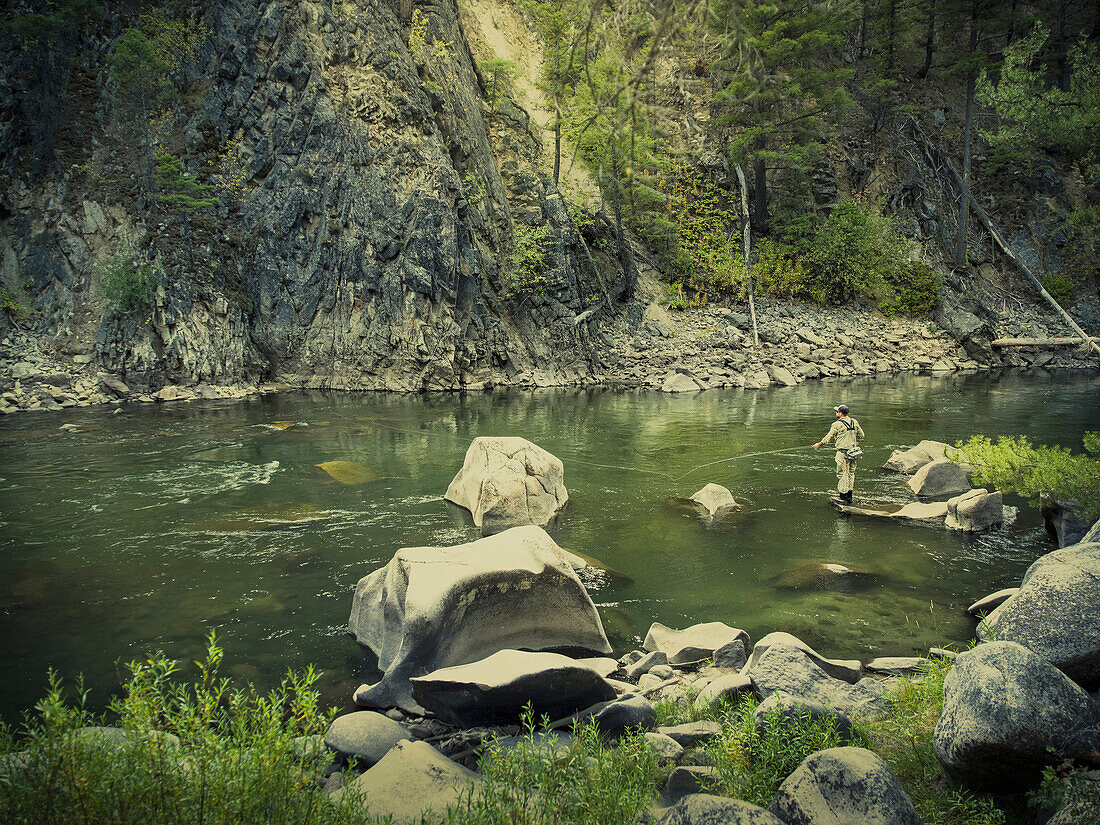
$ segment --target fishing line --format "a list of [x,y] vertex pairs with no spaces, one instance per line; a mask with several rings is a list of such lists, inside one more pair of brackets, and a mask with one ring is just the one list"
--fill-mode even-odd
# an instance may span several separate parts
[[776,450],[742,454],[699,465],[693,468],[683,475],[673,479],[673,481],[677,482],[689,476],[699,470],[708,467],[737,460],[746,458],[785,453],[805,449],[801,446],[799,447],[785,448]]

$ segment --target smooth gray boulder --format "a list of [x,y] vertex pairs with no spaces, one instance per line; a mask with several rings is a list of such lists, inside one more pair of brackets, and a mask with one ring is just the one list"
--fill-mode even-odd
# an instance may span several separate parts
[[513,527],[527,525],[546,525],[568,501],[568,495],[564,483],[564,468],[562,462],[550,453],[525,439],[517,437],[479,437],[474,439],[467,451],[462,467],[451,482],[445,494],[445,499],[469,510],[476,524],[485,536],[498,533]]
[[734,670],[740,670],[747,661],[746,640],[737,638],[714,651],[713,658],[713,663],[715,667]]
[[799,698],[782,693],[773,693],[758,705],[753,714],[754,728],[758,734],[762,734],[771,725],[777,725],[781,731],[794,731],[803,726],[807,721],[816,723],[831,720],[842,742],[849,743],[855,738],[855,731],[850,719],[842,712],[811,699]]
[[757,642],[747,663],[742,669],[741,674],[748,674],[768,649],[773,645],[778,644],[795,647],[801,650],[819,667],[830,676],[854,684],[863,677],[862,664],[857,660],[839,660],[827,659],[816,652],[808,645],[790,633],[778,631],[767,634]]
[[944,458],[928,463],[915,472],[908,484],[913,493],[923,499],[948,499],[970,490],[971,486],[964,467]]
[[593,669],[557,653],[501,650],[480,661],[439,669],[423,676],[410,678],[414,700],[436,716],[459,727],[518,722],[526,705],[530,705],[537,720],[545,714],[552,719],[561,718],[597,703],[614,699],[617,695],[612,685]]
[[942,442],[925,440],[909,450],[894,450],[888,460],[882,467],[886,470],[911,475],[925,465],[934,461],[944,459],[947,445]]
[[865,664],[865,670],[875,673],[890,676],[910,676],[920,673],[929,663],[928,659],[921,657],[878,657]]
[[751,679],[745,673],[738,673],[721,676],[708,682],[700,691],[693,703],[694,708],[700,712],[716,711],[722,703],[735,703],[741,695],[750,692],[752,688]]
[[1088,691],[1100,690],[1100,542],[1074,545],[1042,556],[1025,573],[1019,592],[991,612],[979,628],[980,637],[1019,643],[1048,661]]
[[707,794],[693,794],[684,797],[665,812],[658,821],[658,825],[786,825],[783,821],[768,811],[745,801]]
[[977,488],[948,500],[948,512],[944,524],[949,528],[969,532],[979,532],[999,526],[1015,517],[1016,507],[1004,507],[1002,494],[998,491],[990,492],[983,488]]
[[709,483],[692,495],[690,500],[703,509],[708,517],[714,517],[730,511],[739,507],[731,492],[726,488],[717,484]]
[[650,672],[651,669],[655,667],[668,664],[668,656],[662,651],[653,651],[646,654],[640,659],[625,668],[625,674],[627,679],[635,682],[642,676]]
[[664,764],[677,761],[684,756],[684,747],[673,739],[663,733],[652,731],[644,733],[644,739],[646,743],[655,753],[659,763]]
[[854,685],[828,675],[802,648],[784,644],[772,644],[748,672],[754,693],[763,701],[776,692],[780,692],[801,701],[813,701],[842,712],[851,718],[877,719],[885,715],[888,699],[880,683],[870,678],[864,679]]
[[661,391],[669,393],[698,392],[705,388],[694,376],[679,372],[671,372],[664,379],[661,386]]
[[921,819],[898,779],[882,759],[869,750],[855,747],[840,747],[817,752],[808,757],[780,786],[768,810],[788,825],[921,825]]
[[1090,522],[1082,518],[1080,514],[1080,503],[1074,499],[1066,501],[1056,501],[1045,505],[1040,508],[1048,530],[1056,536],[1059,548],[1064,548],[1082,542],[1090,531]]
[[967,608],[967,612],[973,616],[987,615],[1010,598],[1018,593],[1020,588],[1014,587],[999,590],[984,597],[974,602]]
[[708,787],[712,787],[719,781],[719,774],[718,769],[710,766],[677,766],[670,774],[663,788],[657,804],[660,809],[667,809],[689,795],[703,793]]
[[740,640],[745,644],[749,644],[749,636],[745,631],[731,627],[721,622],[712,622],[697,624],[683,630],[675,630],[656,622],[650,626],[643,647],[649,651],[661,651],[666,653],[670,665],[676,666],[696,663],[706,659],[712,659],[715,651],[736,640]]
[[418,714],[424,710],[412,698],[409,679],[441,668],[478,661],[504,649],[545,650],[581,655],[612,652],[593,602],[563,552],[541,528],[529,525],[454,547],[425,547],[400,549],[385,567],[361,579],[355,591],[348,629],[358,641],[373,650],[385,675],[378,684],[361,686],[355,693],[356,704],[368,707],[398,707]]
[[450,805],[455,805],[470,785],[481,781],[476,773],[451,761],[426,743],[404,741],[395,746],[382,760],[352,781],[347,783],[329,797],[335,802],[341,802],[346,795],[357,798],[372,817],[383,818],[389,815],[394,823],[412,823],[419,825],[426,812],[433,812],[436,817],[428,816],[426,821],[442,821],[442,815]]
[[703,720],[672,726],[663,726],[658,728],[657,732],[668,736],[684,747],[689,747],[701,741],[706,741],[721,734],[722,728],[719,723],[709,720]]
[[610,702],[592,716],[600,731],[613,737],[619,736],[628,729],[637,728],[644,730],[654,730],[656,726],[656,712],[652,704],[642,696],[635,694],[626,694]]
[[415,738],[406,728],[397,722],[381,714],[371,711],[360,711],[342,715],[333,720],[324,738],[324,745],[346,756],[353,756],[370,766],[378,762],[399,742]]
[[1038,782],[1042,768],[1065,759],[1086,759],[1100,744],[1100,710],[1085,691],[1046,661],[1014,641],[999,641],[983,644],[958,656],[956,663],[945,679],[943,711],[934,731],[933,752],[949,776],[981,791],[1018,791]]

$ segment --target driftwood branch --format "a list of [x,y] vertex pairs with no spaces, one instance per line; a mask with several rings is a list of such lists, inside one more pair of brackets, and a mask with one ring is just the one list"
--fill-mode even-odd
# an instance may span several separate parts
[[747,184],[745,175],[741,165],[737,164],[735,168],[740,186],[742,208],[744,221],[743,226],[743,245],[748,292],[748,299],[753,329],[754,346],[758,348],[760,344],[754,301],[754,293],[752,276],[750,264],[751,234]]
[[[1078,338],[1003,338],[992,341],[991,346],[996,347],[1038,347],[1042,348],[1066,346],[1073,346],[1082,344],[1082,340]],[[1092,336],[1087,339],[1087,343],[1094,345],[1100,341],[1100,337]]]

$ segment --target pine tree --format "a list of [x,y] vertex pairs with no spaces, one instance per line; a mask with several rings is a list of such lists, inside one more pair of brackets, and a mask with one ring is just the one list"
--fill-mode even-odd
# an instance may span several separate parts
[[170,95],[170,87],[167,80],[169,65],[157,54],[157,50],[147,36],[139,29],[129,28],[117,39],[109,59],[112,96],[124,123],[140,134],[144,152],[143,182],[145,193],[153,192],[153,151],[150,121],[154,113],[164,106]]

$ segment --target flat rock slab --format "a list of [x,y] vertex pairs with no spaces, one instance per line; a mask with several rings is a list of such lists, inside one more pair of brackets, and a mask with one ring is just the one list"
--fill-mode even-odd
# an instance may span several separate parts
[[495,438],[477,437],[470,445],[461,468],[447,489],[445,499],[469,510],[475,525],[481,529],[483,535],[491,535],[516,526],[529,525],[546,525],[568,501],[568,494],[564,484],[564,468],[562,462],[550,453],[525,439],[516,437]]
[[403,725],[381,714],[371,711],[361,711],[342,715],[333,720],[324,738],[324,745],[346,756],[354,756],[369,765],[377,763],[401,740],[410,740],[414,737]]
[[736,640],[740,640],[747,645],[750,638],[745,631],[731,627],[721,622],[713,622],[697,624],[683,630],[676,630],[655,622],[650,627],[643,646],[648,651],[663,651],[668,657],[668,663],[674,666],[690,664],[713,658],[715,651]]
[[967,608],[967,612],[971,615],[975,617],[988,614],[1020,591],[1019,587],[1001,589],[976,601]]
[[891,676],[910,676],[920,673],[929,663],[928,659],[921,657],[879,657],[872,660],[865,665],[865,670],[875,673]]
[[850,515],[895,519],[900,520],[931,521],[941,520],[946,517],[948,510],[947,502],[913,502],[903,506],[871,507],[844,504],[835,499],[830,499],[833,506],[841,512]]
[[921,825],[921,819],[897,778],[881,758],[869,750],[853,747],[840,747],[817,752],[808,757],[780,786],[768,810],[788,825]]
[[597,703],[614,699],[617,695],[615,689],[595,670],[560,654],[502,650],[478,662],[440,669],[421,677],[411,677],[413,698],[431,713],[460,727],[490,724],[502,724],[519,721],[526,705],[530,705],[536,720],[547,714],[552,720],[564,717]]
[[813,662],[826,673],[834,678],[840,679],[851,684],[857,683],[863,677],[862,664],[857,660],[843,660],[827,659],[816,652],[807,644],[790,633],[778,631],[768,634],[758,641],[746,665],[740,673],[748,674],[772,645],[783,645],[799,649]]
[[925,440],[909,450],[894,450],[890,457],[882,468],[886,470],[911,475],[925,465],[935,460],[941,460],[945,458],[946,443],[937,441]]
[[707,794],[694,794],[685,797],[668,809],[659,821],[659,825],[786,825],[783,821],[764,809],[745,801]]
[[593,603],[565,554],[541,528],[528,525],[455,547],[402,548],[386,566],[361,579],[357,585],[348,627],[357,640],[375,652],[384,677],[378,684],[361,686],[354,696],[360,706],[386,708],[395,706],[417,714],[424,710],[412,697],[410,677],[424,675],[438,669],[478,661],[502,650],[547,650],[582,655],[612,652]]
[[448,806],[455,804],[469,785],[481,781],[476,773],[452,762],[425,742],[406,742],[398,744],[377,764],[333,794],[332,800],[338,802],[348,795],[358,798],[371,816],[381,818],[388,816],[396,823],[420,823],[425,812],[434,812],[436,818],[428,817],[427,821],[442,821],[442,815]]

